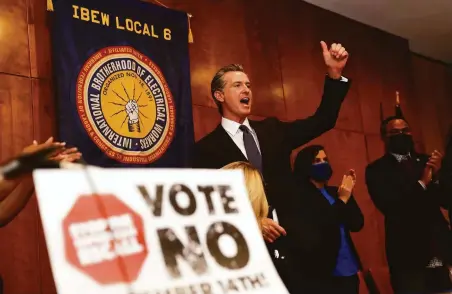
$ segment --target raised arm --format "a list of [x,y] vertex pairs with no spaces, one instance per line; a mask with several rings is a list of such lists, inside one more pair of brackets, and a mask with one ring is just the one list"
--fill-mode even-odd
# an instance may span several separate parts
[[25,206],[32,195],[34,190],[33,181],[31,175],[28,175],[19,180],[11,181],[5,181],[0,183],[0,187],[15,187],[6,194],[7,190],[3,190],[2,200],[0,203],[0,228],[6,225],[14,219],[17,215]]
[[283,123],[283,131],[289,145],[293,149],[305,144],[329,130],[335,126],[339,113],[341,105],[349,89],[351,82],[346,78],[342,77],[342,72],[348,60],[348,53],[341,44],[334,44],[328,49],[326,43],[322,41],[321,44],[324,61],[327,69],[327,75],[325,79],[322,99],[320,105],[314,115],[307,118],[298,120],[291,122]]
[[337,190],[338,191],[331,191],[331,193],[337,193],[338,198],[333,207],[334,209],[334,217],[336,222],[345,225],[349,230],[353,232],[357,232],[361,230],[364,225],[364,217],[359,207],[354,198],[352,193],[354,189],[356,182],[356,173],[354,169],[350,169],[343,177],[341,184]]
[[336,216],[338,222],[343,224],[352,232],[359,232],[363,228],[364,224],[364,217],[356,201],[352,194],[349,200],[346,204],[340,200],[336,201],[334,205]]
[[[41,166],[45,160],[52,161],[63,161],[72,162],[81,158],[81,154],[74,148],[64,149],[64,143],[53,142],[53,138],[49,138],[44,144],[38,144],[35,140],[31,146],[27,146],[17,158],[11,160],[25,160],[19,166],[16,172],[8,175],[13,179],[4,179],[0,180],[0,227],[7,225],[25,206],[32,195],[34,188],[32,176],[30,171]],[[51,153],[41,153],[47,150],[54,151]],[[45,158],[39,158],[39,156],[45,156]],[[37,157],[32,160],[33,156]],[[24,159],[28,157],[28,161]]]
[[0,201],[3,201],[8,195],[12,193],[13,190],[17,187],[20,182],[21,181],[15,180],[0,180]]
[[323,96],[319,106],[314,114],[308,118],[296,120],[291,122],[281,122],[283,131],[286,139],[291,148],[295,149],[307,143],[313,139],[334,128],[337,120],[342,103],[348,92],[351,82],[347,80],[336,80],[332,79],[328,76],[325,77]]

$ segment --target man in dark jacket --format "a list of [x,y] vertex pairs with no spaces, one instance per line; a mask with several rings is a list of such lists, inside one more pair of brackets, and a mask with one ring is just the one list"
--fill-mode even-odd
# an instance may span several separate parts
[[436,149],[430,156],[416,153],[410,128],[403,116],[399,105],[396,105],[396,115],[385,119],[381,123],[381,136],[385,144],[386,152],[384,156],[369,164],[366,169],[366,181],[369,193],[375,205],[385,215],[386,251],[391,277],[391,282],[395,293],[433,293],[444,292],[452,288],[449,276],[448,267],[451,263],[451,244],[447,221],[442,214],[440,207],[448,207],[446,187],[436,180],[441,166],[442,155]]
[[[448,133],[447,140],[445,155],[442,162],[442,166],[439,178],[443,186],[446,186],[446,191],[452,191],[452,126],[451,126]],[[452,193],[448,193],[449,213],[449,219],[452,223]],[[452,233],[452,227],[451,229],[451,235]]]
[[[262,173],[269,204],[276,209],[281,226],[287,231],[287,242],[292,242],[291,231],[295,239],[298,231],[298,212],[293,210],[292,203],[299,194],[294,193],[295,185],[293,180],[290,159],[291,152],[298,147],[305,144],[334,127],[338,116],[341,105],[350,87],[350,81],[341,75],[348,59],[348,52],[339,44],[333,44],[329,49],[325,42],[321,42],[327,75],[324,82],[323,95],[320,105],[313,116],[289,122],[283,122],[275,118],[269,118],[262,121],[253,121],[248,119],[254,101],[249,78],[240,65],[234,64],[221,68],[215,75],[211,83],[211,93],[222,117],[221,123],[210,133],[196,143],[193,167],[218,169],[232,162],[239,161],[248,161]],[[262,230],[264,238],[269,241],[268,237],[274,232],[274,237],[278,237],[285,232],[275,221],[268,218],[262,220]],[[297,289],[290,286],[286,280],[286,285],[292,293],[299,293]]]

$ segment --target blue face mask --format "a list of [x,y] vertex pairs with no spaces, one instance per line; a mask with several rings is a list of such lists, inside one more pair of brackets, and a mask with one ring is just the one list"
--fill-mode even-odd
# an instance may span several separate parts
[[327,181],[331,178],[333,172],[331,167],[329,163],[327,162],[323,162],[321,163],[317,163],[312,165],[310,175],[312,179],[318,182],[322,182]]

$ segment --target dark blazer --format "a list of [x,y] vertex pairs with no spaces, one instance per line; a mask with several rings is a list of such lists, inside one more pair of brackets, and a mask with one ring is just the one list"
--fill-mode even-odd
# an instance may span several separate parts
[[[282,218],[285,210],[290,209],[291,203],[298,195],[293,193],[294,185],[291,168],[290,157],[292,150],[308,142],[334,127],[339,113],[340,107],[348,91],[351,81],[345,82],[326,77],[325,80],[323,96],[320,105],[314,115],[307,118],[288,122],[283,122],[275,118],[270,118],[259,121],[250,121],[250,124],[256,133],[262,155],[263,177],[269,203],[276,208]],[[194,162],[193,167],[198,168],[205,168],[218,169],[230,163],[238,161],[248,161],[221,125],[195,144]]]
[[448,207],[445,188],[437,182],[429,184],[426,191],[418,182],[428,159],[427,155],[413,153],[412,157],[413,163],[412,172],[408,173],[398,161],[391,154],[387,154],[368,165],[366,169],[366,181],[369,193],[375,205],[385,215],[386,249],[387,259],[390,267],[418,269],[425,268],[431,257],[432,240],[436,240],[438,248],[446,262],[450,262],[450,255],[452,246],[448,232],[448,224],[440,210],[441,206]]
[[303,247],[307,250],[299,254],[300,259],[299,263],[302,267],[302,271],[306,276],[321,277],[327,277],[332,275],[335,268],[340,247],[341,242],[340,227],[341,223],[345,226],[346,236],[358,262],[360,269],[361,267],[360,260],[350,236],[350,232],[357,232],[361,230],[364,225],[364,217],[352,194],[347,204],[338,199],[338,187],[326,186],[327,193],[337,201],[332,205],[311,182],[300,184],[300,190],[301,194],[299,196],[302,200],[302,205],[299,212],[303,214],[304,226],[306,230],[299,235],[299,243],[309,243]]
[[[298,147],[305,144],[334,127],[337,120],[341,105],[349,89],[351,81],[345,82],[326,77],[324,85],[322,100],[314,115],[290,122],[283,122],[275,118],[270,118],[260,121],[249,121],[257,136],[262,156],[263,175],[265,188],[269,204],[277,210],[279,222],[286,230],[288,236],[277,239],[277,247],[281,249],[288,248],[287,244],[295,243],[291,238],[297,238],[300,231],[298,205],[294,205],[299,199],[295,182],[293,178],[290,159],[291,152]],[[221,125],[195,144],[195,150],[193,168],[219,169],[230,163],[238,161],[248,161]],[[300,293],[298,279],[285,278],[283,272],[287,272],[286,266],[278,266],[278,261],[274,260],[282,278],[291,293]],[[287,251],[289,262],[291,253]]]
[[[452,166],[452,127],[449,131],[448,142],[446,148],[445,155],[443,159],[440,173],[439,178],[440,183],[444,186],[446,193],[448,192],[447,196],[449,205],[449,219],[452,223]],[[452,234],[452,229],[451,232]]]

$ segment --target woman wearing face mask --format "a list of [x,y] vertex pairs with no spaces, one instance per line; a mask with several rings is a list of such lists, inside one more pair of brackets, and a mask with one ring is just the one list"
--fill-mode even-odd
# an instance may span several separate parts
[[298,153],[294,166],[294,175],[299,184],[301,202],[307,230],[305,236],[308,245],[303,246],[307,252],[303,252],[305,262],[301,265],[306,285],[306,292],[311,294],[320,293],[350,294],[359,293],[359,279],[357,275],[361,265],[349,232],[359,232],[363,226],[364,219],[360,209],[353,197],[352,193],[356,180],[355,172],[351,170],[343,177],[341,185],[337,187],[328,185],[332,174],[332,170],[324,148],[318,145],[313,145],[305,148]]

